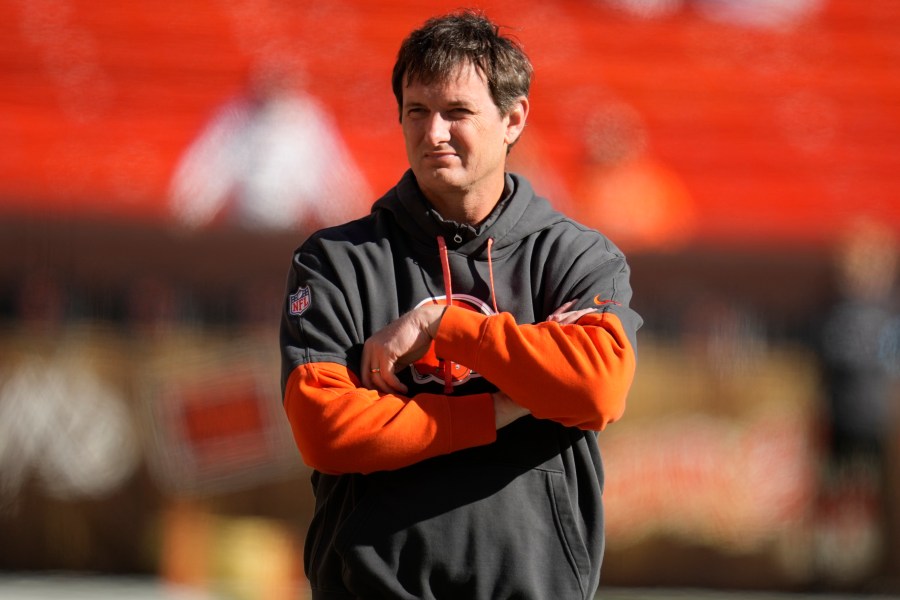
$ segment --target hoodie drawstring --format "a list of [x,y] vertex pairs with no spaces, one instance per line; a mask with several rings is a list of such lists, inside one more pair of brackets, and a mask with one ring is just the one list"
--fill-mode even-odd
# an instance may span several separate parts
[[[437,239],[442,268],[444,288],[447,306],[452,306],[452,285],[450,268],[447,248],[445,240],[442,236],[437,236]],[[443,360],[444,393],[448,395],[452,394],[453,390],[452,374],[453,370],[453,365],[451,360]]]
[[[440,234],[437,238],[442,269],[444,288],[447,306],[452,305],[452,281],[447,247],[444,239]],[[495,314],[499,314],[496,298],[491,251],[493,244],[493,238],[488,238],[487,245],[487,251],[490,291],[493,307]],[[444,388],[445,394],[452,394],[453,390],[452,378],[453,364],[451,360],[443,360],[443,378],[445,383]]]
[[493,243],[493,239],[492,237],[487,240],[487,253],[489,273],[489,280],[492,304],[495,314],[499,314],[496,298],[491,253]]

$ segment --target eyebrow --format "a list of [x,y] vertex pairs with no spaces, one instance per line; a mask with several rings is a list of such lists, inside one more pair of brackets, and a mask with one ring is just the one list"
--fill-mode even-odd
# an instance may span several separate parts
[[[468,108],[473,107],[474,103],[466,99],[451,100],[445,105],[449,108]],[[426,102],[416,101],[405,101],[402,108],[418,107],[422,107],[426,106]]]

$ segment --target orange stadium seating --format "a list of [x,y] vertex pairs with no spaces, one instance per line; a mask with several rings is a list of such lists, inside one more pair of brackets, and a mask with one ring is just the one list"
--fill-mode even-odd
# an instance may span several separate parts
[[[748,27],[703,17],[696,1],[670,2],[670,13],[643,18],[615,7],[628,3],[594,0],[513,3],[501,0],[485,0],[477,4],[500,23],[507,23],[532,56],[536,66],[531,127],[516,164],[540,181],[548,181],[555,200],[590,224],[601,228],[612,213],[587,196],[592,176],[589,120],[610,106],[624,106],[635,114],[651,168],[642,165],[636,177],[666,175],[649,189],[665,206],[652,206],[662,229],[647,225],[633,243],[665,243],[665,222],[683,223],[681,242],[720,244],[790,241],[815,244],[835,234],[854,213],[863,212],[900,230],[900,74],[898,70],[900,5],[887,1],[826,0],[802,22],[778,28]],[[0,135],[0,218],[18,215],[102,216],[166,222],[166,188],[178,158],[216,108],[242,90],[253,66],[275,57],[299,68],[306,88],[330,109],[373,191],[389,188],[405,165],[389,83],[390,68],[400,38],[434,11],[452,9],[457,3],[377,2],[358,0],[310,4],[267,1],[123,3],[88,0],[43,1],[11,0],[0,4]],[[623,202],[647,189],[627,178]]]

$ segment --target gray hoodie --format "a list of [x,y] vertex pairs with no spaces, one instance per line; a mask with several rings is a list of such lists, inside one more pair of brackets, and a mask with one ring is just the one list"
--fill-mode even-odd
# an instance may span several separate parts
[[[564,216],[535,194],[524,177],[507,174],[505,196],[484,223],[475,228],[443,220],[423,197],[410,170],[363,218],[315,233],[295,252],[288,280],[281,328],[282,368],[287,414],[304,459],[312,466],[316,508],[306,541],[305,565],[315,598],[592,598],[598,586],[603,551],[602,470],[596,431],[620,415],[631,379],[640,318],[630,307],[629,268],[622,253],[603,235]],[[371,431],[328,410],[351,396],[370,399],[375,392],[359,390],[361,348],[367,337],[423,302],[451,303],[435,341],[435,353],[397,373],[410,390],[402,404],[440,405],[446,416],[447,445],[401,460],[387,450],[418,432],[402,422],[432,426],[433,420],[418,421],[398,412],[397,420]],[[481,424],[467,421],[461,406],[485,405],[486,394],[501,389],[533,413],[496,432],[478,433]],[[572,310],[594,308],[583,329],[544,324],[556,309],[574,299]],[[326,368],[340,383],[320,383]]]

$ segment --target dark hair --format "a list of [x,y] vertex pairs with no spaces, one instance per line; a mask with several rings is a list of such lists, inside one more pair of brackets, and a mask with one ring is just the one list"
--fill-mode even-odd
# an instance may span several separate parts
[[403,87],[413,80],[426,84],[443,81],[455,75],[458,69],[470,64],[476,67],[485,78],[491,97],[503,116],[510,111],[518,98],[528,95],[533,73],[533,66],[518,42],[500,34],[498,26],[481,13],[473,10],[465,10],[427,20],[422,27],[410,33],[401,45],[392,75],[392,88],[402,117]]

